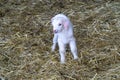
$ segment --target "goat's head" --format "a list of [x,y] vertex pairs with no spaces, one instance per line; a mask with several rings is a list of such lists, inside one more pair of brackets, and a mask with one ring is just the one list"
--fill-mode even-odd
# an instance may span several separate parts
[[62,17],[53,17],[51,20],[53,27],[53,32],[56,33],[62,32],[65,28],[66,31],[68,27],[68,23],[69,24],[67,20]]

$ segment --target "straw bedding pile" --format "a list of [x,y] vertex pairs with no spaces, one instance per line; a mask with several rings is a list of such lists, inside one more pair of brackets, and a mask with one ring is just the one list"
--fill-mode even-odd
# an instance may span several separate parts
[[[78,0],[0,0],[0,80],[120,80],[120,4],[119,0],[82,0],[76,1]],[[50,18],[59,13],[63,13],[69,17],[72,22],[74,26],[74,33],[77,40],[77,44],[79,56],[79,59],[76,61],[74,61],[68,46],[67,48],[66,57],[67,59],[66,64],[60,64],[59,58],[58,49],[54,52],[51,52],[52,39],[53,38],[52,27],[50,23]]]

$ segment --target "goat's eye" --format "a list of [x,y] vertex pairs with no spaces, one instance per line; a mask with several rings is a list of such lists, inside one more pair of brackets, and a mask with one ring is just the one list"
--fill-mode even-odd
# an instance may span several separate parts
[[62,24],[59,24],[60,27]]

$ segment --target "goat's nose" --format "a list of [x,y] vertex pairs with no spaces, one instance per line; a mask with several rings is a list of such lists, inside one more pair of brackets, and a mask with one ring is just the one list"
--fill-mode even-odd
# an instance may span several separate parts
[[53,33],[58,33],[58,30],[53,30]]

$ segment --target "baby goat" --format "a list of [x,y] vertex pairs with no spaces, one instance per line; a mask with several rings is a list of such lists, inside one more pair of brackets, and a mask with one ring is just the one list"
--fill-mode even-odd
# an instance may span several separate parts
[[63,14],[58,14],[52,18],[51,21],[51,22],[53,26],[54,37],[53,40],[52,51],[54,51],[56,47],[57,42],[58,43],[60,56],[61,56],[61,60],[60,58],[61,63],[65,63],[65,53],[66,49],[64,48],[66,48],[66,44],[69,44],[71,51],[73,55],[74,59],[78,59],[78,57],[76,43],[73,33],[73,26],[71,22],[68,17]]

